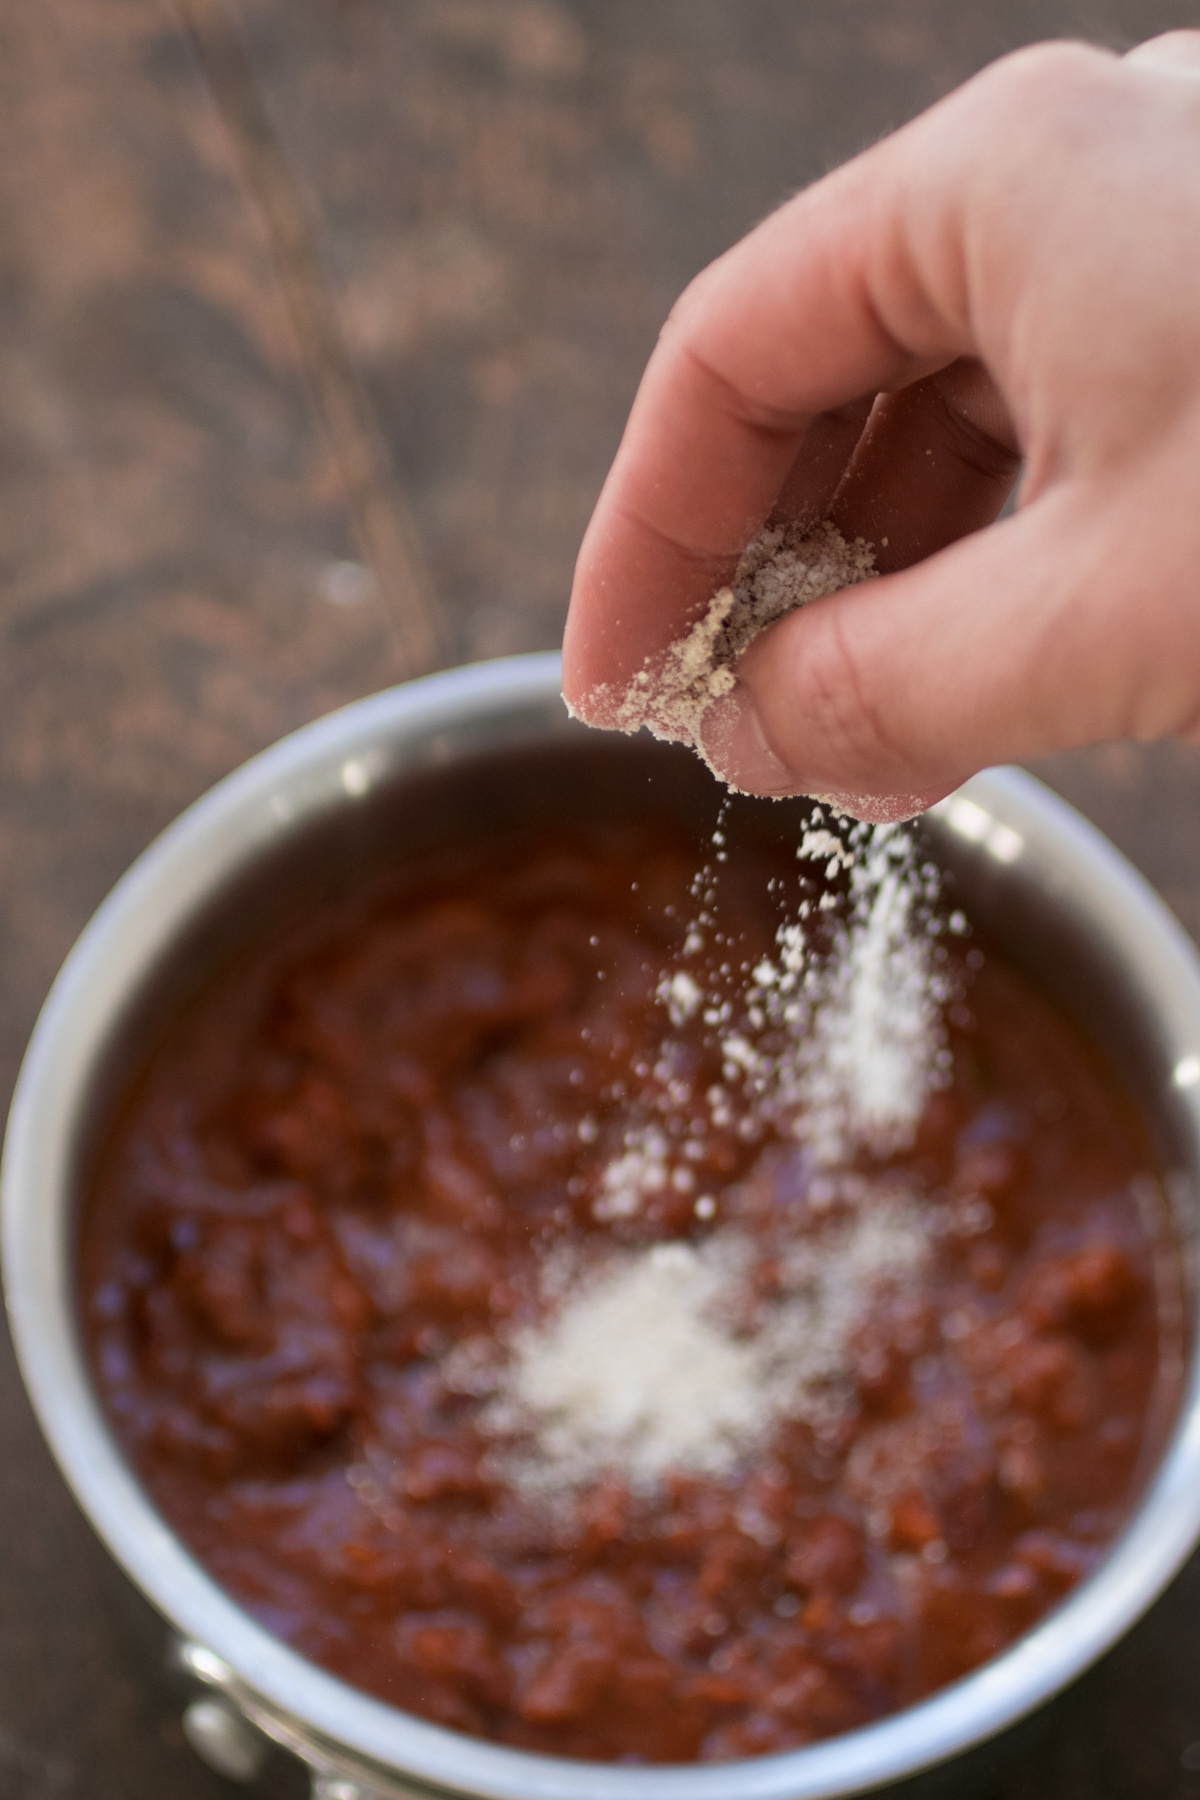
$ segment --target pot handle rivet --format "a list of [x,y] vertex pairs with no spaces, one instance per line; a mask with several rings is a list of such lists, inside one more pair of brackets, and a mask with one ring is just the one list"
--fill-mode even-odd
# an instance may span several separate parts
[[263,1737],[237,1709],[224,1700],[207,1697],[194,1700],[186,1707],[182,1717],[182,1726],[187,1742],[200,1759],[216,1773],[232,1781],[248,1783],[258,1775],[266,1759],[267,1745]]

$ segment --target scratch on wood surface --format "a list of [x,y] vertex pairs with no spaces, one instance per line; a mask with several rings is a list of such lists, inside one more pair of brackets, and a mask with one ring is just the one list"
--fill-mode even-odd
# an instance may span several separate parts
[[334,452],[362,554],[372,568],[408,673],[416,676],[443,661],[444,639],[435,592],[415,518],[393,469],[368,400],[346,348],[320,262],[310,218],[269,119],[230,0],[175,0],[178,15],[233,139],[249,187],[266,220],[279,277],[306,374]]

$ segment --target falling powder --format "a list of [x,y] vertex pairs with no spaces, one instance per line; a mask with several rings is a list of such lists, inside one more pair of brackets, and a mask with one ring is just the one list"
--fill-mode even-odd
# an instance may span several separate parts
[[485,1399],[480,1428],[494,1440],[493,1466],[532,1500],[563,1498],[600,1479],[618,1477],[637,1491],[651,1491],[671,1472],[728,1478],[786,1422],[802,1422],[819,1436],[835,1427],[852,1403],[850,1344],[885,1286],[910,1280],[927,1262],[938,1210],[885,1171],[873,1177],[855,1166],[859,1152],[886,1157],[907,1143],[944,1066],[933,871],[919,861],[915,836],[903,827],[861,825],[816,807],[798,848],[802,860],[843,881],[837,912],[824,916],[810,898],[778,930],[774,952],[733,976],[732,965],[700,956],[715,927],[710,869],[697,876],[699,910],[686,929],[679,962],[661,975],[657,993],[675,1031],[704,1025],[723,1062],[724,1081],[699,1095],[678,1073],[677,1045],[667,1035],[631,1109],[617,1149],[599,1171],[591,1209],[597,1224],[627,1227],[664,1190],[690,1195],[697,1185],[692,1159],[709,1129],[769,1142],[761,1177],[771,1188],[771,1158],[808,1170],[806,1202],[798,1215],[776,1203],[766,1237],[738,1225],[739,1193],[695,1195],[693,1216],[709,1235],[547,1258],[537,1321],[513,1330],[482,1363],[459,1359],[461,1386]]
[[863,1142],[878,1156],[907,1144],[928,1098],[943,1052],[938,1015],[943,992],[931,962],[931,938],[912,914],[921,894],[913,868],[913,838],[890,827],[877,827],[870,833],[866,854],[850,872],[854,913],[830,961],[823,1001],[815,1013],[805,1110],[834,1141],[821,1149],[824,1161],[844,1155]]
[[[790,1113],[794,1134],[808,1141],[819,1163],[842,1163],[862,1147],[881,1157],[907,1146],[932,1090],[945,1075],[946,1053],[940,1011],[948,993],[937,963],[935,871],[919,866],[915,836],[902,826],[848,824],[828,868],[849,866],[848,918],[837,921],[830,950],[806,963],[795,926],[782,927],[782,972],[772,971],[771,992],[786,996],[789,958],[793,971],[806,967],[800,1002],[782,1011],[787,1036],[769,1061],[769,1079],[758,1082],[761,1099],[770,1098],[773,1114]],[[809,833],[815,853],[824,858],[831,833]]]
[[643,1198],[663,1188],[671,1177],[667,1159],[669,1149],[668,1140],[661,1128],[651,1126],[642,1130],[627,1132],[625,1152],[606,1166],[601,1179],[601,1191],[593,1207],[594,1216],[602,1222],[632,1216],[640,1211]]

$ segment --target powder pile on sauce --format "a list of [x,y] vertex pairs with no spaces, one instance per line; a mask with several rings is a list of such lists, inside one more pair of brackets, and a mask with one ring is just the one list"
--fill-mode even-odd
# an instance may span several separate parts
[[505,1475],[534,1497],[618,1475],[640,1493],[653,1492],[672,1472],[729,1476],[767,1443],[784,1418],[828,1428],[851,1402],[845,1379],[848,1348],[881,1279],[911,1273],[928,1258],[928,1238],[919,1207],[892,1194],[864,1205],[861,1192],[855,1213],[808,1243],[790,1245],[772,1271],[778,1291],[767,1304],[754,1302],[765,1259],[752,1237],[733,1228],[717,1232],[700,1245],[675,1240],[619,1257],[579,1277],[554,1269],[542,1289],[549,1302],[549,1322],[517,1335],[512,1366],[499,1379],[504,1397],[483,1412],[481,1425],[488,1432],[534,1431],[532,1441],[501,1463]]
[[736,661],[763,631],[796,608],[872,577],[876,570],[873,549],[862,539],[847,542],[831,521],[821,520],[805,528],[792,525],[764,528],[744,550],[731,585],[719,589],[688,633],[641,669],[621,694],[596,689],[588,698],[588,716],[611,728],[631,733],[646,725],[660,739],[687,743],[707,762],[704,723],[712,707],[734,689]]

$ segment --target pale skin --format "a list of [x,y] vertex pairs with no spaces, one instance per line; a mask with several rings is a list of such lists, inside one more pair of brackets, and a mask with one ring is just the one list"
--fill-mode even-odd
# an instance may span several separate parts
[[[664,327],[580,552],[564,646],[566,698],[591,723],[612,723],[612,696],[697,617],[762,523],[825,516],[875,545],[882,578],[811,604],[765,632],[740,661],[735,692],[708,715],[703,738],[712,761],[737,786],[752,793],[833,795],[862,817],[897,817],[920,810],[982,766],[1117,738],[1200,740],[1200,30],[1156,38],[1124,58],[1074,43],[1036,46],[993,65],[922,116],[787,203],[689,285]],[[1018,510],[997,519],[1019,472]]]

